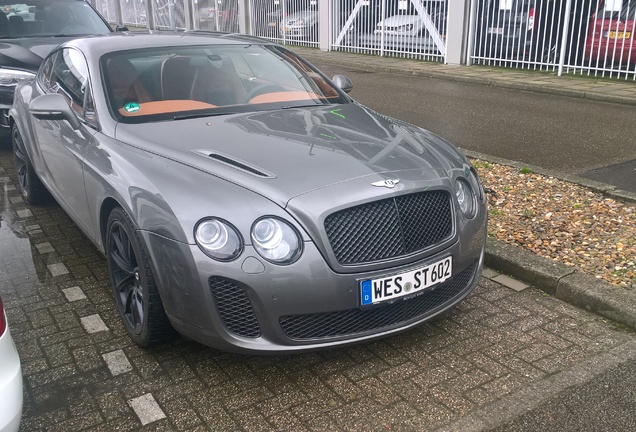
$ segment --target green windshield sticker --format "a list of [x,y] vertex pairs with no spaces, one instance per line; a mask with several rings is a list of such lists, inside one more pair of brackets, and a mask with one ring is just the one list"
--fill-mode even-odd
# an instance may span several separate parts
[[140,110],[140,106],[139,104],[134,102],[129,102],[131,103],[126,103],[123,108],[126,112],[131,113],[136,112]]

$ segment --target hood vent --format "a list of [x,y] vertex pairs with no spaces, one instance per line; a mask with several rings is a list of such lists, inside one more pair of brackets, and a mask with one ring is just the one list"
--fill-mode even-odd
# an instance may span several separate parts
[[204,150],[196,150],[192,152],[194,153],[212,159],[225,165],[230,166],[237,169],[252,175],[263,178],[276,178],[275,175],[249,164],[226,155],[225,155]]

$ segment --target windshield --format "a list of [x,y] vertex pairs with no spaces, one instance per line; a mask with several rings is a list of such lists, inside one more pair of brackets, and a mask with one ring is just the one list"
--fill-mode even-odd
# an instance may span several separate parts
[[21,3],[5,3],[0,0],[0,6],[4,13],[0,13],[0,37],[10,37],[14,38],[27,37],[68,36],[109,33],[111,30],[95,11],[85,1],[73,0],[27,0]]
[[141,122],[263,110],[322,105],[347,102],[348,98],[326,81],[324,76],[284,48],[266,45],[213,45],[196,47],[164,47],[121,52],[104,56],[101,61],[110,108],[116,119],[126,122]]

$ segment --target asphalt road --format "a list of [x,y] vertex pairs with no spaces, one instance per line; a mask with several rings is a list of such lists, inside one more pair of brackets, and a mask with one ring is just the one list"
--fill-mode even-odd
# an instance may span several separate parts
[[636,192],[636,107],[561,96],[498,88],[404,75],[397,75],[378,72],[363,73],[332,66],[317,65],[329,76],[339,73],[349,76],[355,85],[351,95],[360,102],[384,114],[399,118],[437,133],[462,148],[601,181]]
[[636,409],[636,362],[630,360],[582,385],[571,387],[556,397],[542,404],[535,409],[496,429],[495,432],[532,432],[544,430],[564,431],[568,430],[587,431],[636,431],[636,420],[633,413]]

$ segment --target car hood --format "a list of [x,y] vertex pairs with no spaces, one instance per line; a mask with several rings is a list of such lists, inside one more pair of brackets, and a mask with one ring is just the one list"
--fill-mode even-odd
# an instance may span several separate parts
[[43,59],[55,48],[62,43],[72,39],[71,37],[39,37],[34,38],[0,39],[0,64],[4,67],[8,67],[26,70],[36,72]]
[[137,124],[118,124],[115,135],[117,140],[209,173],[258,193],[285,207],[292,198],[339,183],[366,177],[370,183],[392,177],[390,173],[408,171],[429,179],[447,177],[449,170],[466,163],[464,156],[452,146],[428,131],[385,117],[355,103],[321,107],[299,108],[193,119]]
[[378,22],[378,26],[396,27],[405,25],[410,24],[417,24],[420,20],[419,16],[415,15],[395,15]]

